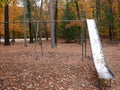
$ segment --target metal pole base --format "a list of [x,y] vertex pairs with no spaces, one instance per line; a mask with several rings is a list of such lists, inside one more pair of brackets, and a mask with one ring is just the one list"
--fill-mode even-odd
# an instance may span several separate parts
[[112,90],[112,79],[109,80],[109,86],[104,84],[106,84],[105,81],[107,80],[98,78],[96,84],[96,89],[99,90],[103,90],[105,88],[109,90]]

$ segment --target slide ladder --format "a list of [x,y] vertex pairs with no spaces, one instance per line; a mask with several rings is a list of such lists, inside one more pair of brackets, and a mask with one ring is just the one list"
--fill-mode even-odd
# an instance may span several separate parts
[[113,73],[111,71],[108,67],[106,63],[105,58],[103,51],[102,46],[98,32],[96,24],[94,19],[87,19],[86,22],[87,22],[88,30],[90,41],[91,47],[93,58],[94,63],[96,70],[98,74],[98,77],[104,79],[109,79],[107,80],[112,79],[114,78],[114,77]]

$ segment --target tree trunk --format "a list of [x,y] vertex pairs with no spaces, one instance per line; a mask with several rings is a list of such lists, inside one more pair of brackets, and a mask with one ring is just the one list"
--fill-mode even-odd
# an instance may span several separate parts
[[33,43],[33,36],[32,29],[32,25],[31,20],[32,22],[31,17],[31,4],[30,0],[27,0],[27,6],[28,12],[29,24],[29,29],[30,41],[28,42]]
[[[79,9],[78,0],[75,0],[75,3],[77,12],[78,20],[80,20],[80,14]],[[78,27],[78,42],[80,45],[81,41],[81,29],[79,25]]]
[[102,26],[101,23],[102,25],[101,14],[101,7],[100,2],[101,4],[100,0],[96,0],[96,17],[97,25],[100,31],[100,37],[102,42]]
[[[42,19],[43,17],[43,0],[41,0],[41,4],[40,11],[40,21],[44,20]],[[40,45],[42,45],[42,26],[43,22],[41,23],[40,24]]]
[[53,7],[52,2],[53,4],[52,0],[50,0],[50,28],[51,40],[51,47],[54,48],[56,47],[55,42],[54,34],[54,30],[53,17]]
[[4,44],[5,46],[10,45],[10,44],[9,37],[10,39],[9,34],[9,22],[8,24],[9,20],[9,6],[7,5],[3,8],[5,9],[4,14],[5,12],[4,16],[5,14],[5,27],[4,25],[5,31],[5,38],[4,36],[5,40]]
[[46,22],[44,22],[45,31],[45,35],[47,41],[48,39],[48,32]]
[[110,10],[110,11],[112,15],[111,25],[112,35],[112,42],[114,38],[115,41],[115,39],[114,35],[115,37],[114,32],[114,20],[112,8],[112,4]]
[[112,33],[112,28],[110,24],[109,27],[109,38],[112,43],[113,38]]
[[120,38],[120,0],[118,0],[118,7],[119,19],[119,40]]
[[95,17],[98,25],[99,19],[100,7],[100,0],[96,0],[96,14]]
[[[58,33],[58,22],[55,22],[54,26],[55,34],[55,44],[57,45]],[[55,3],[55,20],[58,20],[58,0],[56,0]]]
[[26,0],[23,1],[24,5],[24,46],[26,47],[27,46],[26,35]]
[[15,41],[15,32],[14,27],[12,33],[12,38],[11,42],[14,43]]
[[102,42],[102,18],[101,11],[99,16],[100,18],[100,22],[99,20],[100,24],[100,29],[99,27],[100,33],[100,38]]
[[109,0],[109,6],[111,18],[109,21],[109,37],[112,43],[114,37],[112,36],[114,36],[113,33],[114,32],[113,27],[114,27],[113,24],[113,15],[112,11],[113,13],[112,8],[112,4],[111,0]]
[[[13,42],[14,44],[15,40],[15,24],[14,22],[13,25],[12,35],[12,39],[11,42]],[[16,20],[14,19],[13,19],[13,22]]]

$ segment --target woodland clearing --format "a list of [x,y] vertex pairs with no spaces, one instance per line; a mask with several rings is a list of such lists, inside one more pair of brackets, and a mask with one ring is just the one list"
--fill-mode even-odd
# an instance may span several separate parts
[[[8,46],[4,46],[0,43],[0,90],[96,90],[98,79],[97,80],[97,75],[93,62],[89,42],[87,42],[87,55],[84,61],[82,61],[82,49],[81,45],[75,43],[71,43],[67,44],[62,42],[59,42],[57,47],[53,49],[52,49],[50,45],[50,41],[43,41],[43,57],[42,55],[41,48],[38,44],[37,47],[37,59],[38,60],[34,61],[34,44],[30,44],[29,43],[27,47],[24,47],[23,43],[15,43],[14,45]],[[108,65],[115,75],[115,77],[112,81],[112,85],[111,89],[114,90],[120,90],[120,85],[119,87],[120,81],[120,44],[108,44],[107,42],[103,42],[103,46],[106,59]],[[99,86],[100,90],[108,90],[110,89],[109,85],[109,81],[103,80],[100,84]]]

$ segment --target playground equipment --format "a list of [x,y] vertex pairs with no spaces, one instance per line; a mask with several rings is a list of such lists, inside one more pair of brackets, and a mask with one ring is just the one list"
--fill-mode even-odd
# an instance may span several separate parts
[[[98,77],[103,79],[107,79],[110,80],[114,78],[114,75],[113,74],[107,65],[107,63],[106,63],[104,54],[101,42],[99,36],[96,24],[94,19],[87,19],[86,21],[87,23],[88,31],[90,39],[91,48],[93,57],[94,64],[97,72],[98,73]],[[82,58],[84,61],[84,57],[86,56],[86,50],[85,35],[86,37],[85,32],[83,28],[82,33]],[[55,21],[51,21],[53,22],[82,22],[84,25],[85,20],[59,20]],[[50,21],[46,21],[49,22],[50,22]]]
[[99,77],[99,78],[108,79],[113,79],[114,76],[108,67],[105,60],[104,54],[102,48],[101,41],[100,43],[100,38],[99,38],[97,29],[94,19],[87,19],[88,30],[90,39],[91,46],[93,58],[96,70],[97,70]]
[[94,63],[96,70],[98,74],[98,77],[103,79],[107,79],[110,80],[114,78],[114,76],[110,69],[109,68],[106,63],[105,58],[103,51],[102,46],[98,33],[97,27],[94,19],[87,19],[86,22],[87,22],[88,30],[90,41],[91,47],[93,58]]
[[[35,48],[34,55],[34,60],[36,60],[36,51],[37,39],[39,27],[39,24],[42,23],[46,22],[47,23],[54,22],[52,23],[57,22],[82,22],[83,26],[85,24],[86,21],[88,29],[88,30],[90,41],[93,58],[93,61],[97,72],[98,74],[98,78],[110,80],[110,86],[111,84],[111,79],[115,78],[114,77],[113,73],[111,71],[107,65],[103,50],[101,42],[99,36],[96,24],[94,19],[88,19],[86,20],[52,20],[52,21],[50,20],[46,21],[48,20],[44,21],[30,21],[33,23],[37,23],[37,27],[36,38]],[[86,35],[85,34],[84,27],[83,27],[82,32],[82,57],[83,61],[85,56],[86,56],[86,45],[85,40],[86,42],[85,37]],[[21,22],[24,23],[30,23],[26,21],[23,21],[25,22]],[[12,22],[3,22],[6,23],[14,23]],[[16,23],[22,23],[20,22],[13,22]]]
[[[111,79],[115,78],[114,77],[113,73],[111,71],[107,65],[106,60],[105,62],[105,57],[103,51],[101,42],[99,37],[98,32],[94,19],[88,19],[86,20],[88,28],[88,29],[90,40],[91,47],[93,58],[94,63],[96,70],[98,74],[98,77],[103,79],[107,79],[111,81]],[[51,31],[53,30],[53,23],[56,22],[82,22],[82,23],[86,21],[84,20],[59,20],[55,21],[53,20],[52,11],[52,0],[51,0],[50,5],[50,20],[42,21],[43,20],[39,21],[31,21],[31,23],[37,23],[36,41],[35,46],[34,56],[34,60],[36,60],[36,51],[37,39],[39,27],[39,23],[43,23],[46,22],[52,24],[50,25],[51,27]],[[26,17],[26,2],[24,2],[24,21],[22,23],[24,23],[24,41],[25,46],[27,46],[26,41],[26,23],[28,23],[30,22],[27,22]],[[84,59],[86,52],[86,42],[84,46],[84,43],[85,42],[84,37],[85,33],[83,29],[82,30],[82,59]],[[51,32],[51,36],[52,37],[54,37],[54,32]],[[14,23],[12,22],[3,22],[6,23]],[[21,23],[22,22],[15,22],[17,23]],[[55,45],[52,46],[55,47]],[[50,38],[52,39],[54,38],[52,38]]]

